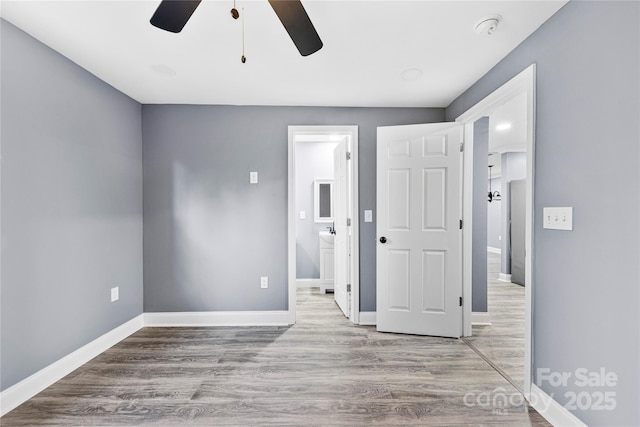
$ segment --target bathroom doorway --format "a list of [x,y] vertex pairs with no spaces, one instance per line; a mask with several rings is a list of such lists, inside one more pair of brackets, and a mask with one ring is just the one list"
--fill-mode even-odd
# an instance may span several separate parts
[[358,173],[357,156],[358,126],[289,126],[288,210],[288,279],[289,323],[295,323],[297,290],[301,288],[319,288],[322,293],[333,292],[336,304],[353,323],[359,323],[359,279],[357,181]]

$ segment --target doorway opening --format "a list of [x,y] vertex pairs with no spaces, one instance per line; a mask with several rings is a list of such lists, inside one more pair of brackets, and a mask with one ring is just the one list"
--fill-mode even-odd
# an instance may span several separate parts
[[323,292],[333,292],[335,301],[344,314],[354,323],[359,323],[359,294],[358,193],[358,126],[289,126],[288,171],[288,315],[290,325],[296,321],[297,288],[317,287]]
[[[535,94],[535,64],[533,64],[455,120],[465,125],[464,176],[464,201],[474,201],[474,177],[481,177],[479,182],[483,188],[486,184],[488,196],[488,165],[492,164],[492,178],[496,173],[496,167],[499,161],[501,181],[499,190],[497,181],[491,182],[492,193],[497,191],[500,197],[498,202],[494,193],[490,209],[495,209],[494,203],[500,203],[502,216],[498,237],[500,256],[498,278],[505,284],[512,282],[513,267],[517,270],[518,279],[524,287],[524,313],[522,321],[524,327],[523,352],[520,376],[516,373],[510,375],[500,368],[500,362],[495,360],[495,354],[486,354],[474,347],[473,339],[465,340],[500,372],[514,380],[514,384],[529,399],[531,392],[532,333],[531,327],[533,276],[533,229]],[[485,237],[480,246],[484,245],[485,269],[489,260],[496,259],[496,250],[488,252],[487,248],[498,243],[489,244],[489,210],[482,216],[479,210],[489,208],[484,202],[479,205],[465,202],[463,209],[464,218],[469,218],[463,230],[463,298],[473,303],[463,306],[463,336],[473,337],[472,322],[490,323],[491,312],[471,312],[478,292],[473,286],[474,274],[474,255],[483,250],[474,244],[474,235],[484,232]],[[521,220],[517,237],[510,217],[513,195],[521,204],[522,214],[516,214]],[[481,138],[477,125],[486,121],[487,134],[493,128],[493,143],[489,134],[484,149],[480,143],[476,147],[476,133],[480,142]],[[513,137],[500,142],[499,132],[518,128],[521,132],[521,139],[517,143]],[[516,116],[510,127],[502,114],[508,110]],[[517,245],[520,254],[514,258],[513,240],[521,240]],[[484,224],[477,224],[474,220],[476,216],[484,218]],[[473,156],[476,149],[482,152],[479,157]],[[522,289],[510,288],[510,290],[522,291]],[[524,161],[524,166],[516,166]]]

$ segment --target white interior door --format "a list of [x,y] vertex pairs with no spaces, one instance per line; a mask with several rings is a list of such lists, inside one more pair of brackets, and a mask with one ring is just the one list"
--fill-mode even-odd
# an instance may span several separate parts
[[461,219],[461,146],[463,135],[462,126],[453,122],[421,125],[379,127],[377,137],[377,325],[379,331],[453,337],[462,335],[462,234],[460,229]]
[[350,265],[349,258],[350,254],[349,243],[350,226],[348,225],[349,217],[349,194],[348,165],[347,154],[349,150],[347,137],[334,149],[334,173],[333,196],[334,228],[335,230],[334,243],[335,268],[334,273],[334,299],[346,317],[350,317],[350,304],[348,288],[350,274],[349,269]]

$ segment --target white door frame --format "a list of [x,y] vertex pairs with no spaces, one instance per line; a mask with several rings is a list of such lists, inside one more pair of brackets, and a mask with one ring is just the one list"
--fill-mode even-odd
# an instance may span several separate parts
[[288,126],[288,133],[288,317],[288,324],[294,324],[296,320],[296,228],[297,221],[296,208],[296,186],[295,179],[296,171],[295,158],[296,136],[301,135],[324,135],[349,136],[351,141],[351,204],[352,220],[350,244],[351,250],[350,262],[351,294],[350,321],[355,324],[359,324],[359,244],[358,167],[358,126]]
[[[464,301],[472,302],[472,286],[471,282],[472,260],[472,238],[473,232],[471,219],[473,215],[472,205],[473,171],[473,123],[484,116],[488,116],[505,103],[523,93],[527,93],[527,125],[526,134],[527,156],[526,175],[527,179],[526,186],[525,251],[527,255],[525,259],[525,320],[524,385],[525,397],[529,400],[531,392],[532,370],[532,291],[535,284],[533,274],[533,256],[534,182],[535,108],[535,76],[536,68],[534,63],[458,117],[455,121],[465,124],[465,135],[463,195],[464,199],[463,210],[464,225],[463,234],[463,295]],[[471,336],[471,303],[463,305],[463,336]]]

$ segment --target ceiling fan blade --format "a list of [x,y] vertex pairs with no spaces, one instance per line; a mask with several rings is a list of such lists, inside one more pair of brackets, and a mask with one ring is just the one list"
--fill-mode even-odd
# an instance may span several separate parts
[[183,28],[202,0],[162,0],[155,12],[150,21],[152,25],[164,30],[175,33],[179,33]]
[[268,0],[271,6],[283,25],[302,56],[307,56],[317,51],[323,47],[323,44],[313,25],[300,0]]

